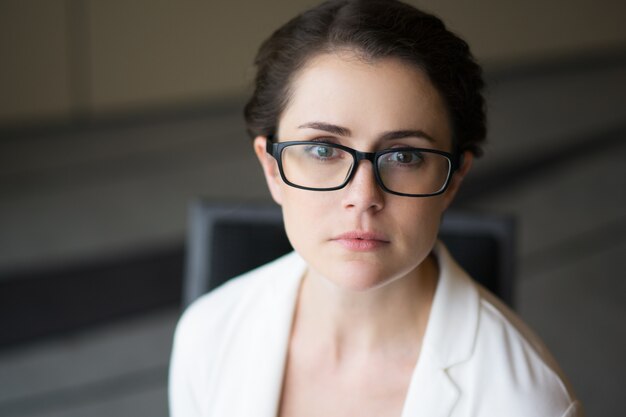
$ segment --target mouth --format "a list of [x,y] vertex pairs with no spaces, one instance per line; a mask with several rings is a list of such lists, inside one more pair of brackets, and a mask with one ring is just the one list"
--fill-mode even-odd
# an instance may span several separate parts
[[379,233],[363,231],[352,231],[338,235],[330,240],[337,243],[346,249],[353,251],[371,251],[379,249],[389,244],[390,242],[388,238],[384,235]]

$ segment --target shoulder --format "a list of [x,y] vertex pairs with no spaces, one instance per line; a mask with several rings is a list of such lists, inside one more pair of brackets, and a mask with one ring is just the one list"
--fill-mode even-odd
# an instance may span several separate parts
[[[175,335],[175,342],[181,343],[192,340],[194,345],[202,344],[217,335],[223,336],[237,322],[243,319],[248,315],[256,313],[255,308],[260,308],[266,301],[276,287],[277,283],[290,278],[298,278],[292,273],[302,260],[294,253],[290,253],[269,263],[229,280],[219,287],[195,300],[185,311],[178,322]],[[211,345],[215,346],[215,340]]]
[[473,410],[469,415],[545,416],[566,417],[583,416],[582,408],[567,380],[554,358],[538,336],[527,326],[519,316],[494,295],[471,279],[456,263],[446,251],[440,251],[440,259],[443,263],[443,284],[438,324],[448,323],[449,328],[442,332],[446,337],[440,337],[437,344],[442,345],[445,340],[456,340],[455,346],[442,348],[449,350],[448,357],[455,359],[448,362],[447,373],[461,392],[459,410]]
[[469,282],[477,289],[479,296],[478,324],[472,360],[468,361],[464,374],[475,393],[476,405],[490,411],[484,415],[532,416],[583,416],[582,408],[559,365],[542,341],[523,321],[519,316],[494,295],[474,282]]
[[[539,337],[525,324],[521,318],[491,293],[476,284],[478,288],[480,296],[480,311],[476,345],[475,376],[491,381],[493,390],[489,395],[493,406],[509,415],[564,416],[582,416],[581,404],[577,400],[567,379],[555,359]],[[511,407],[515,403],[516,414],[512,414]]]
[[195,301],[185,310],[176,327],[170,364],[169,385],[170,411],[172,415],[190,416],[203,414],[211,406],[209,401],[218,388],[220,372],[233,370],[225,364],[242,359],[234,357],[233,351],[248,343],[246,337],[267,319],[276,305],[289,304],[291,293],[287,290],[297,285],[303,262],[294,252],[231,280]]

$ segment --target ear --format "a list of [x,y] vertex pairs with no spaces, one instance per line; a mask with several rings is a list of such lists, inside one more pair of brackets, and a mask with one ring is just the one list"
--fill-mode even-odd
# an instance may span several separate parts
[[473,162],[474,157],[473,153],[469,151],[464,151],[462,159],[462,165],[456,171],[451,179],[451,182],[448,187],[444,194],[444,209],[448,208],[454,199],[465,177],[471,169]]
[[282,201],[282,187],[283,183],[279,173],[277,161],[272,156],[266,152],[266,143],[268,139],[263,136],[257,136],[253,142],[254,151],[261,165],[268,187],[273,199],[277,204],[281,205]]

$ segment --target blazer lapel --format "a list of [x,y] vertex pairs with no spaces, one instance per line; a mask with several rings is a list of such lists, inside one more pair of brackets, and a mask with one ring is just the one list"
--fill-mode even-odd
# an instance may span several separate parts
[[448,369],[469,359],[472,354],[478,325],[479,297],[476,288],[470,283],[466,273],[455,262],[442,244],[438,242],[434,251],[439,263],[439,280],[433,301],[427,327],[420,354],[407,395],[402,417],[424,416],[441,417],[450,416],[462,393],[450,376]]
[[459,397],[460,392],[449,377],[444,369],[436,368],[431,366],[420,359],[425,365],[415,371],[403,410],[402,417],[428,416],[431,417],[449,417]]

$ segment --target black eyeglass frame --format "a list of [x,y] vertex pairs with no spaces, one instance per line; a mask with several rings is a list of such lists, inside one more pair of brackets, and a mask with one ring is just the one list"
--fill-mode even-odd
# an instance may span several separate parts
[[[294,141],[274,142],[272,136],[268,136],[266,142],[266,152],[272,156],[277,162],[281,179],[288,185],[296,188],[313,191],[332,191],[344,188],[352,179],[361,160],[367,160],[372,163],[377,184],[386,192],[396,195],[410,197],[429,197],[439,195],[445,192],[449,185],[454,172],[458,169],[461,163],[459,155],[433,149],[408,147],[398,148],[392,148],[374,152],[362,152],[346,146],[334,143],[315,141]],[[420,194],[412,194],[402,193],[391,190],[385,186],[380,175],[377,162],[380,157],[386,154],[400,151],[421,152],[437,154],[445,157],[449,160],[450,168],[445,182],[441,189],[434,193]],[[316,188],[303,186],[293,183],[287,179],[283,170],[282,157],[282,152],[284,148],[296,145],[321,145],[328,146],[342,150],[352,155],[354,162],[344,182],[339,186],[327,188]]]

